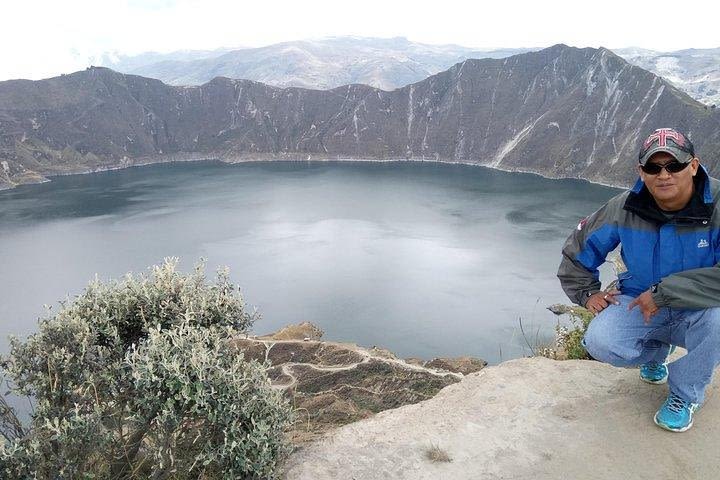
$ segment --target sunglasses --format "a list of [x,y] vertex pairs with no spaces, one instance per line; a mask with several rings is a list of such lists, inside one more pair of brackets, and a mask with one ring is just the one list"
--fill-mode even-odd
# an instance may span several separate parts
[[681,163],[677,161],[672,161],[662,165],[650,163],[646,163],[645,165],[641,165],[640,167],[644,173],[651,175],[656,175],[660,173],[663,168],[670,174],[677,173],[685,169],[691,162]]

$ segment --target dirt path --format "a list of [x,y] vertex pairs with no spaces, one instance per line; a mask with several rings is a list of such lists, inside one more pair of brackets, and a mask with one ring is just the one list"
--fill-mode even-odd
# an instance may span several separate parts
[[[345,365],[334,366],[320,365],[314,363],[300,362],[286,362],[282,364],[281,369],[283,374],[292,379],[290,383],[275,384],[275,388],[286,390],[292,388],[297,385],[297,378],[292,371],[292,366],[305,366],[320,371],[334,372],[350,370],[357,368],[360,364],[366,364],[373,360],[395,365],[404,369],[422,372],[440,377],[451,376],[460,379],[464,376],[458,373],[438,370],[409,363],[401,359],[390,357],[385,354],[375,354],[372,350],[353,344],[330,342],[322,342],[323,345],[332,346],[352,351],[363,357],[361,361]],[[296,344],[305,345],[305,342],[298,340],[274,340],[255,338],[251,338],[251,340],[264,344],[266,349],[265,356],[266,361],[269,359],[270,353],[274,345],[279,344]]]

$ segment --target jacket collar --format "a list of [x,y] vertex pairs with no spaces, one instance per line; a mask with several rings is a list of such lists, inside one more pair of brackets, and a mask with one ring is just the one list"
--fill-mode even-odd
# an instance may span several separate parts
[[[695,185],[693,195],[687,205],[674,215],[671,221],[674,223],[689,224],[709,222],[713,213],[714,206],[708,174],[704,166],[700,165],[693,180]],[[647,220],[662,224],[667,223],[668,219],[662,212],[642,180],[639,177],[634,186],[629,193],[623,208]]]

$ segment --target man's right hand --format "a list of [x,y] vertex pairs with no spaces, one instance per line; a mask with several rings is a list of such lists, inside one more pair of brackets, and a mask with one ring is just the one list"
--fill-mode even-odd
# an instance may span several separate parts
[[615,298],[615,296],[621,294],[620,290],[614,289],[607,292],[602,291],[594,294],[589,297],[585,305],[585,308],[595,315],[596,315],[603,310],[610,304],[619,305],[619,302]]

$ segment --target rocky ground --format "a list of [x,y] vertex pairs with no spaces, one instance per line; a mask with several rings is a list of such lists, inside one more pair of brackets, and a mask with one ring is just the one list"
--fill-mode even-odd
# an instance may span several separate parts
[[334,430],[318,441],[305,445],[294,453],[286,464],[284,479],[289,480],[360,479],[584,479],[705,479],[720,478],[717,446],[720,442],[720,401],[717,384],[709,389],[705,405],[696,415],[694,428],[684,433],[671,433],[654,426],[652,416],[667,394],[667,385],[649,385],[639,381],[637,369],[620,369],[592,361],[555,361],[542,358],[512,360],[469,375],[442,390],[431,399],[384,412]]
[[270,362],[269,374],[274,386],[286,393],[299,413],[299,418],[291,434],[291,439],[298,444],[314,439],[336,427],[360,420],[382,411],[430,399],[446,386],[459,382],[464,375],[481,370],[486,365],[485,361],[468,357],[453,359],[440,358],[427,361],[416,359],[401,360],[388,351],[377,347],[365,348],[353,344],[321,341],[322,332],[310,323],[288,326],[272,335],[235,340],[247,358]]

